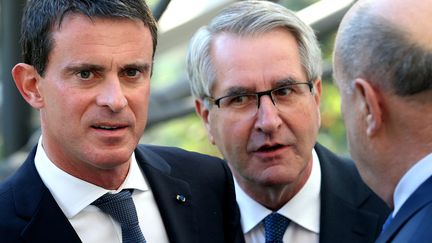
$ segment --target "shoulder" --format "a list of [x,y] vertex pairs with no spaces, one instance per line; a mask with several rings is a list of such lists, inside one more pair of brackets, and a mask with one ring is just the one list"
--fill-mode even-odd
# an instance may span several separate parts
[[[12,205],[10,204],[13,200],[13,197],[11,179],[13,178],[8,178],[0,184],[0,211],[2,212],[6,212],[3,210],[5,207],[9,207]],[[1,217],[4,214],[0,214],[0,219]]]
[[345,172],[356,174],[359,176],[356,168],[355,165],[351,159],[346,157],[340,156],[331,151],[322,145],[318,143],[317,143],[314,148],[322,165],[320,166],[325,168],[329,167],[332,168],[337,167],[336,171],[342,170]]
[[191,164],[199,164],[210,165],[208,166],[214,165],[225,164],[225,161],[217,157],[211,156],[196,152],[190,151],[175,147],[164,146],[150,145],[146,145],[140,144],[137,148],[139,152],[146,153],[152,153],[160,157],[169,163],[173,163],[180,162],[184,165]]
[[414,214],[404,225],[399,231],[399,233],[394,237],[394,242],[429,242],[432,238],[432,225],[430,224],[430,220],[432,217],[432,202],[425,205]]
[[12,242],[19,237],[20,232],[25,225],[25,219],[18,216],[16,209],[16,203],[14,195],[14,189],[13,185],[14,185],[13,181],[16,179],[14,175],[3,181],[0,185],[0,238],[8,242],[8,238]]
[[349,158],[338,156],[323,146],[318,144],[314,146],[320,161],[322,176],[322,193],[330,193],[335,195],[339,198],[348,202],[353,205],[359,205],[360,208],[370,209],[377,212],[381,215],[386,215],[389,211],[387,206],[363,181],[353,161]]
[[137,149],[147,161],[145,161],[151,164],[158,160],[158,166],[165,164],[170,167],[171,173],[176,174],[180,173],[191,174],[194,176],[206,176],[224,173],[224,176],[232,175],[228,173],[229,169],[226,162],[220,158],[195,152],[185,150],[180,148],[174,147],[150,145],[145,145],[139,144]]
[[14,197],[14,190],[19,188],[17,188],[20,184],[21,179],[23,175],[22,168],[20,168],[12,174],[10,175],[0,183],[0,211],[4,212],[2,209],[5,207],[14,206],[7,202],[12,202]]
[[139,145],[138,145],[137,149],[142,151],[144,152],[149,150],[155,153],[164,158],[179,159],[186,159],[194,161],[200,160],[199,161],[205,160],[218,161],[218,162],[222,161],[222,160],[216,157],[196,152],[184,150],[184,149],[176,147],[165,146],[153,145],[147,145],[141,144]]
[[402,206],[394,218],[393,222],[400,225],[401,229],[396,237],[398,239],[403,239],[407,242],[422,242],[426,239],[432,239],[432,225],[430,224],[430,220],[432,217],[432,175],[427,180],[420,185],[416,190],[407,200]]
[[22,213],[26,215],[31,215],[37,208],[38,203],[42,195],[48,190],[42,181],[36,169],[34,162],[34,158],[36,150],[36,145],[31,151],[22,165],[11,175],[0,183],[0,213],[0,220],[2,223],[6,220],[14,221],[13,218],[20,220],[27,219],[22,215],[18,219],[18,214]]
[[332,184],[342,182],[346,185],[350,187],[358,187],[360,188],[367,187],[363,182],[354,163],[350,158],[344,157],[337,155],[326,148],[320,144],[316,144],[315,149],[318,156],[320,162],[323,180],[325,182],[328,180]]

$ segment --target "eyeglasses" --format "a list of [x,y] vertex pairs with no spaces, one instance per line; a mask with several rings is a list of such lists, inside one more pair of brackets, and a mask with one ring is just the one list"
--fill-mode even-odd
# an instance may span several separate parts
[[302,83],[298,82],[296,83],[292,83],[272,89],[265,91],[253,93],[244,93],[228,95],[219,98],[207,97],[208,101],[229,114],[227,115],[238,117],[250,117],[256,114],[260,106],[262,96],[269,96],[273,104],[280,111],[284,112],[289,110],[295,103],[299,101],[302,96],[312,91],[313,86],[312,82],[304,82]]

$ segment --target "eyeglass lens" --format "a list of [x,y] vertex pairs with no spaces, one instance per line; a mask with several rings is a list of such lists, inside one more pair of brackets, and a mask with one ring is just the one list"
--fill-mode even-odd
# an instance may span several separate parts
[[261,92],[223,97],[218,100],[219,107],[230,116],[237,118],[250,118],[254,116],[262,105],[264,97],[270,98],[275,107],[281,112],[289,112],[306,94],[310,93],[310,87],[308,83],[298,83],[289,85]]

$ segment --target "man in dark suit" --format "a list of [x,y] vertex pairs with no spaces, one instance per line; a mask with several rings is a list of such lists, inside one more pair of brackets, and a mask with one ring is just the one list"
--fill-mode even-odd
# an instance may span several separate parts
[[0,242],[16,242],[176,242],[189,243],[214,242],[242,242],[238,208],[236,203],[232,176],[226,163],[219,159],[171,148],[137,145],[146,124],[150,82],[157,37],[156,24],[144,0],[71,0],[65,1],[33,0],[28,2],[23,19],[22,34],[24,62],[16,65],[12,72],[17,87],[25,100],[40,112],[42,137],[20,169],[0,185]]
[[362,181],[352,161],[340,158],[315,142],[320,125],[321,65],[321,54],[313,30],[299,19],[294,13],[277,4],[266,1],[243,1],[230,5],[196,33],[190,43],[187,61],[189,77],[198,115],[202,118],[210,139],[228,162],[235,179],[237,200],[240,207],[243,231],[247,242],[373,242],[379,233],[388,211],[386,205]]
[[432,30],[430,26],[432,18],[432,0],[367,0],[356,3],[344,18],[338,31],[334,54],[334,78],[342,97],[342,108],[352,155],[364,181],[393,209],[377,242],[432,242],[432,225],[430,220],[432,213],[432,61]]

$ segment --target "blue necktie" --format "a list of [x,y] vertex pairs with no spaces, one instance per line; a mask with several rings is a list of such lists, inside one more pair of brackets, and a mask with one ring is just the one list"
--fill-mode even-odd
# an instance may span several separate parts
[[264,218],[263,222],[265,230],[265,243],[283,243],[283,236],[290,222],[291,221],[287,218],[277,213],[274,212],[270,214],[265,218]]
[[105,213],[109,215],[121,225],[122,235],[122,243],[147,243],[141,231],[139,224],[135,206],[132,199],[130,190],[122,190],[120,193],[114,194],[107,193],[102,196],[98,199],[93,202],[92,204],[98,207]]

